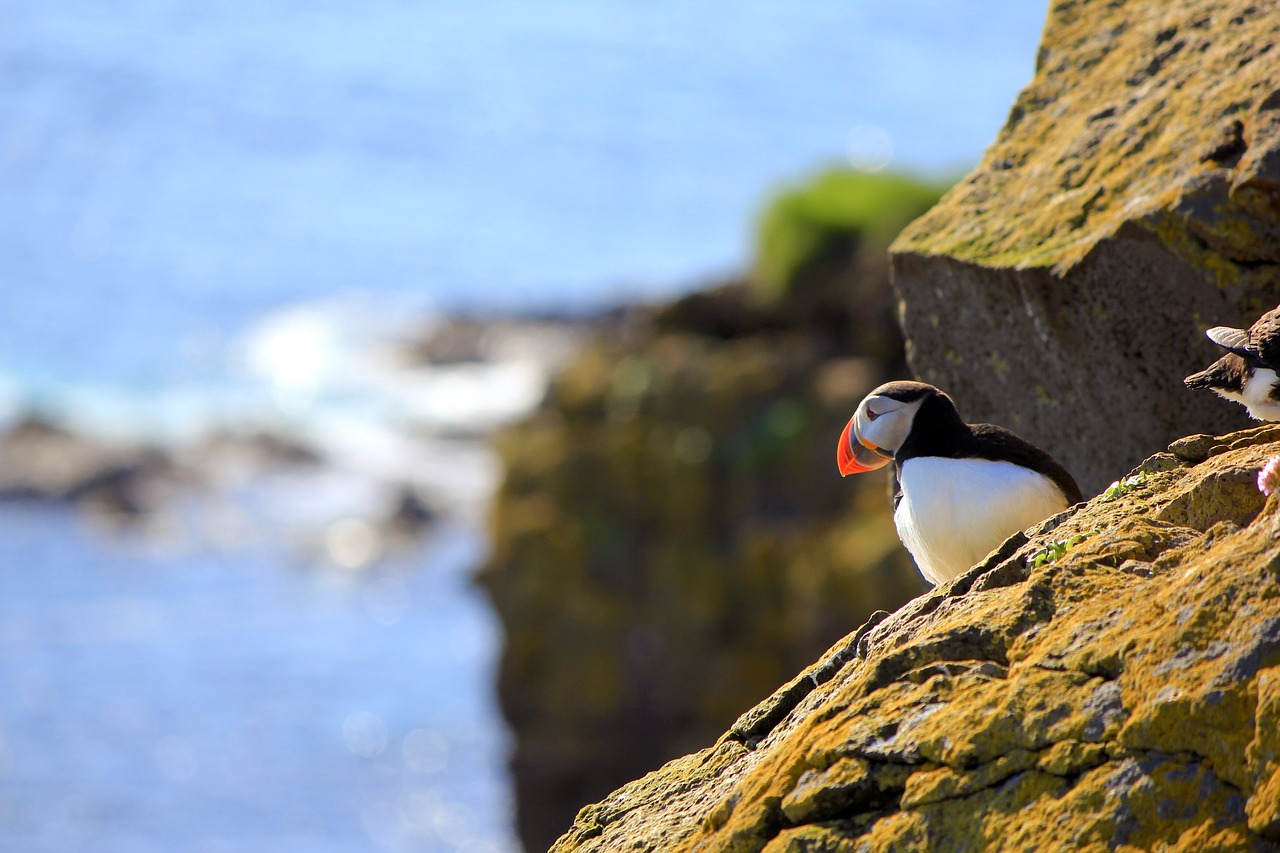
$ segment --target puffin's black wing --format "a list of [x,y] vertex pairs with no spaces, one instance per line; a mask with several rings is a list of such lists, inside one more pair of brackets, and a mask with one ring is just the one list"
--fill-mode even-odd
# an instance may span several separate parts
[[1184,379],[1184,384],[1189,388],[1240,393],[1247,378],[1248,369],[1243,358],[1234,353],[1227,353],[1207,368]]
[[1009,430],[992,424],[970,424],[973,439],[968,456],[1012,462],[1035,471],[1047,477],[1057,485],[1070,505],[1084,500],[1082,494],[1072,475],[1052,456]]

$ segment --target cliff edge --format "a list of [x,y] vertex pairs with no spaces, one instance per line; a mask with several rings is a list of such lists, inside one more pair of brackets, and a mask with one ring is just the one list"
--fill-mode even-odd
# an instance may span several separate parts
[[712,747],[675,761],[584,809],[553,849],[559,853],[642,849],[752,851],[1135,849],[1280,851],[1280,495],[1267,498],[1257,489],[1258,470],[1280,450],[1280,424],[1217,437],[1200,435],[1180,440],[1099,496],[1016,536],[964,576],[864,625],[731,727]]

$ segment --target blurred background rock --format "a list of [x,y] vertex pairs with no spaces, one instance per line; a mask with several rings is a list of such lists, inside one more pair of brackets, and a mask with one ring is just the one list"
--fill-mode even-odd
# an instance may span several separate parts
[[527,850],[543,849],[565,830],[577,809],[669,759],[709,744],[736,718],[879,608],[891,610],[925,588],[893,531],[888,478],[882,474],[842,481],[833,463],[837,436],[863,394],[878,384],[908,375],[888,277],[887,247],[901,228],[933,204],[943,189],[897,176],[831,169],[779,194],[761,216],[753,273],[666,304],[619,313],[556,377],[545,402],[528,420],[502,433],[497,442],[507,472],[492,517],[494,552],[480,577],[499,613],[505,634],[499,688],[502,707],[515,735],[514,767],[519,829]]

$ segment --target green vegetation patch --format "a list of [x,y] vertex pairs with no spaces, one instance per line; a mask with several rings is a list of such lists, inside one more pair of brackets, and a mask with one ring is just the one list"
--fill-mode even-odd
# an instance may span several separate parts
[[1087,535],[1079,534],[1068,539],[1053,541],[1033,554],[1028,560],[1028,564],[1032,569],[1052,564],[1066,554],[1069,550],[1087,539]]
[[754,275],[760,294],[770,301],[784,297],[798,277],[810,267],[835,253],[847,253],[849,245],[862,241],[886,251],[889,244],[907,224],[930,208],[947,188],[899,174],[866,172],[833,167],[798,185],[786,188],[765,208],[758,230]]
[[1146,471],[1140,471],[1121,480],[1113,482],[1103,493],[1100,499],[1104,502],[1110,502],[1138,488],[1147,481],[1148,475]]

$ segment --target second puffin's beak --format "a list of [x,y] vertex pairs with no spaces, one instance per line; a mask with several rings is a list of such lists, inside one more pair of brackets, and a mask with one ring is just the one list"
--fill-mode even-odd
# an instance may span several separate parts
[[861,439],[857,428],[855,415],[846,425],[840,437],[837,452],[838,467],[842,476],[874,470],[888,464],[892,457],[872,444]]

